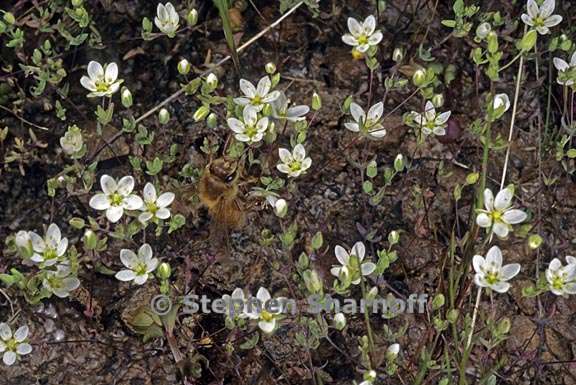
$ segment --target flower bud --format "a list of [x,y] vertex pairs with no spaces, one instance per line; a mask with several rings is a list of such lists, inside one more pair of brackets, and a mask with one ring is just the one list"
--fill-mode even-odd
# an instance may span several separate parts
[[87,230],[84,235],[83,238],[84,246],[86,250],[94,250],[97,246],[98,238],[96,234],[91,230]]
[[356,60],[360,60],[364,58],[364,54],[356,49],[357,48],[353,48],[351,52],[352,57]]
[[210,110],[207,106],[203,105],[197,109],[193,116],[194,121],[197,122],[206,118],[210,112]]
[[15,243],[19,251],[24,258],[29,258],[33,255],[33,251],[31,239],[28,231],[19,231],[15,237]]
[[166,124],[170,119],[170,113],[164,108],[162,108],[159,112],[158,117],[161,124]]
[[394,162],[394,168],[396,172],[400,172],[403,171],[405,165],[404,163],[404,159],[402,154],[398,154],[395,159]]
[[194,26],[197,24],[198,18],[198,13],[196,9],[194,8],[191,10],[190,10],[186,18],[189,25],[190,26]]
[[274,205],[275,214],[280,218],[284,218],[287,213],[287,209],[288,209],[287,203],[285,199],[277,199]]
[[83,2],[83,0],[72,0],[72,2],[71,2],[73,6],[74,7],[78,7],[82,6]]
[[415,86],[420,87],[425,83],[426,78],[426,74],[425,70],[421,69],[419,69],[415,71],[412,78],[412,81]]
[[270,116],[272,113],[273,112],[272,107],[270,104],[266,104],[262,110],[262,114],[265,116]]
[[499,47],[498,40],[498,36],[495,31],[491,31],[487,36],[488,46],[488,52],[493,54],[497,52]]
[[211,73],[207,76],[206,81],[206,83],[210,89],[211,91],[217,88],[218,84],[218,78],[212,73]]
[[399,240],[400,235],[398,231],[394,230],[395,231],[391,231],[388,235],[388,241],[390,246],[397,244]]
[[74,217],[69,220],[69,224],[73,227],[77,229],[81,229],[84,228],[85,224],[85,220],[81,218],[77,217]]
[[476,36],[481,40],[485,39],[491,31],[491,27],[490,23],[486,22],[479,24],[476,30]]
[[183,75],[185,75],[189,73],[191,68],[191,66],[188,60],[187,59],[183,59],[181,60],[180,60],[177,66],[178,72]]
[[323,284],[318,274],[315,270],[307,270],[303,273],[303,277],[307,290],[311,293],[322,293],[323,289]]
[[374,300],[378,294],[378,288],[375,286],[374,285],[366,294],[366,299],[370,301]]
[[163,262],[158,266],[157,273],[157,277],[162,280],[167,280],[170,278],[171,274],[171,267],[169,263]]
[[276,71],[276,65],[272,62],[268,62],[265,66],[265,70],[269,75],[273,75]]
[[312,101],[311,105],[313,110],[316,111],[318,111],[322,106],[322,101],[320,96],[315,92],[314,92],[312,97]]
[[9,12],[5,12],[3,17],[6,22],[11,25],[15,23],[16,22],[15,18],[13,14]]
[[338,330],[340,331],[344,329],[347,323],[345,315],[343,313],[339,312],[340,313],[335,314],[334,319],[334,327]]
[[524,35],[518,45],[518,48],[524,51],[530,51],[535,45],[537,41],[538,34],[536,30],[531,29]]
[[434,94],[434,95],[431,100],[435,108],[439,108],[443,106],[445,101],[444,96],[443,94]]
[[214,113],[210,113],[207,118],[206,121],[207,126],[212,129],[216,127],[217,123],[217,115]]
[[539,248],[543,243],[543,239],[540,235],[536,234],[533,234],[529,236],[528,240],[528,244],[531,249],[535,250]]
[[394,361],[398,355],[400,350],[400,345],[396,343],[389,346],[386,352],[386,356],[387,360],[392,361]]
[[132,105],[133,104],[133,100],[131,92],[127,87],[123,87],[123,89],[121,93],[121,99],[122,105],[126,108],[130,108]]
[[502,93],[494,96],[492,103],[491,109],[488,111],[490,119],[494,121],[498,119],[508,110],[510,106],[510,102],[509,98],[506,93]]
[[364,380],[369,382],[370,383],[374,382],[376,380],[377,374],[374,370],[370,370],[366,372],[365,372],[363,376]]
[[394,62],[399,63],[403,60],[404,56],[404,53],[402,49],[400,48],[395,48],[392,55],[392,58]]

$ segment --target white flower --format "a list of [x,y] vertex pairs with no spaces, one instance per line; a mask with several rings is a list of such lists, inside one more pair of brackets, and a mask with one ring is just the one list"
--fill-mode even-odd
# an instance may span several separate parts
[[44,266],[51,266],[56,264],[64,255],[68,246],[68,238],[62,238],[61,232],[59,228],[56,224],[53,223],[49,225],[44,238],[34,232],[29,232],[29,236],[31,240],[34,253],[30,259],[36,263],[40,263]]
[[381,123],[381,118],[383,113],[384,107],[382,102],[377,103],[370,108],[367,115],[364,111],[358,104],[352,102],[350,106],[350,112],[355,122],[349,122],[345,123],[345,127],[352,132],[361,132],[366,135],[376,138],[380,138],[386,135],[386,131]]
[[306,157],[305,147],[301,144],[297,144],[294,148],[291,153],[288,149],[282,148],[279,149],[279,156],[282,163],[277,164],[277,168],[280,172],[288,174],[289,177],[297,177],[303,173],[310,168],[312,161],[310,157]]
[[331,274],[337,277],[344,275],[349,276],[352,284],[359,284],[361,281],[361,276],[368,276],[376,269],[376,265],[371,262],[363,262],[365,255],[365,245],[361,242],[357,242],[352,248],[350,252],[346,251],[342,246],[338,245],[335,248],[335,254],[338,261],[340,262],[341,266],[335,266],[331,268]]
[[123,80],[117,80],[118,74],[118,67],[116,63],[110,63],[105,65],[104,69],[101,64],[95,61],[90,61],[87,68],[88,76],[82,76],[80,81],[83,87],[91,91],[88,95],[88,97],[95,97],[110,96],[118,91]]
[[497,292],[502,293],[506,292],[510,287],[510,283],[506,282],[518,274],[520,270],[520,265],[515,263],[502,266],[502,252],[498,246],[493,246],[488,252],[485,259],[479,255],[475,255],[473,258],[473,266],[476,273],[473,281],[480,287],[487,287]]
[[513,186],[510,186],[498,192],[495,200],[491,189],[485,189],[484,194],[484,200],[485,210],[478,210],[479,214],[477,215],[476,222],[478,226],[489,229],[500,238],[505,238],[512,229],[512,225],[524,222],[527,218],[527,214],[521,210],[516,209],[512,209],[512,201],[514,193]]
[[285,93],[281,91],[279,95],[275,100],[270,103],[272,107],[272,116],[279,120],[285,120],[293,122],[299,121],[305,119],[305,115],[311,110],[307,105],[298,105],[290,107],[290,100],[286,97]]
[[576,258],[570,256],[566,256],[567,265],[563,267],[560,260],[556,258],[552,260],[545,274],[550,291],[556,295],[563,296],[571,294],[576,294]]
[[572,86],[576,78],[576,50],[572,55],[569,64],[564,60],[560,58],[554,57],[553,62],[555,67],[559,73],[558,74],[557,82],[562,85],[567,86]]
[[121,218],[125,210],[138,210],[142,207],[143,203],[142,199],[138,196],[132,193],[134,186],[134,178],[131,176],[123,176],[118,182],[113,178],[107,175],[103,175],[100,180],[102,191],[91,198],[89,205],[96,210],[106,210],[106,217],[110,222],[115,223]]
[[229,126],[235,134],[235,138],[239,141],[249,143],[249,144],[259,142],[262,138],[268,126],[269,121],[267,117],[258,118],[258,110],[250,105],[244,108],[243,113],[243,122],[235,118],[229,118],[227,121]]
[[29,330],[28,326],[20,326],[13,335],[12,331],[10,327],[7,323],[0,323],[0,353],[3,353],[3,361],[5,365],[10,366],[14,364],[19,357],[31,353],[32,347],[27,341]]
[[562,21],[562,17],[559,15],[552,15],[555,8],[555,0],[545,0],[541,7],[539,7],[535,0],[528,0],[527,5],[527,14],[522,14],[521,17],[522,21],[529,26],[534,27],[541,35],[547,34],[550,32],[549,28],[556,26]]
[[427,101],[425,106],[425,110],[424,115],[416,112],[412,112],[412,116],[414,121],[421,129],[424,135],[428,135],[433,134],[438,136],[442,136],[446,134],[446,129],[445,131],[446,124],[451,114],[451,111],[444,112],[437,115],[434,105],[431,101]]
[[22,230],[15,235],[15,243],[18,249],[22,256],[26,258],[30,258],[34,254],[31,236],[30,237],[31,232]]
[[65,265],[57,265],[57,271],[48,271],[43,281],[43,287],[55,295],[61,298],[65,298],[69,296],[70,292],[76,290],[80,285],[80,281],[76,276],[72,275],[69,266]]
[[161,31],[170,37],[174,37],[177,30],[179,26],[179,16],[174,7],[169,1],[164,5],[159,3],[157,7],[157,15],[154,20],[155,24],[158,28]]
[[168,207],[175,199],[175,194],[171,192],[167,192],[163,193],[159,196],[157,196],[156,189],[152,183],[147,183],[144,188],[143,193],[144,204],[141,209],[144,212],[138,216],[139,220],[144,223],[154,218],[161,219],[163,220],[169,218],[171,214]]
[[139,248],[137,256],[132,250],[126,249],[122,249],[120,253],[120,258],[122,262],[127,269],[122,270],[116,273],[115,277],[121,281],[134,281],[136,284],[141,285],[145,283],[150,275],[157,267],[159,262],[157,258],[153,258],[153,252],[151,246],[148,244],[144,244]]
[[234,103],[244,106],[249,105],[253,106],[256,110],[258,112],[262,110],[265,104],[270,103],[280,96],[280,91],[270,91],[272,85],[269,77],[266,76],[260,79],[256,87],[250,82],[244,79],[240,79],[240,89],[245,96],[243,97],[238,97],[234,99]]
[[276,303],[270,302],[272,298],[268,290],[260,286],[256,296],[256,300],[252,299],[248,300],[245,311],[245,316],[254,320],[258,320],[258,325],[260,329],[266,333],[272,333],[278,325],[278,319],[282,313],[281,298],[276,298]]
[[376,46],[382,40],[383,36],[380,31],[376,31],[376,20],[374,16],[370,14],[361,25],[358,20],[351,17],[349,17],[347,21],[348,27],[350,33],[342,36],[342,41],[347,44],[354,47],[360,52],[364,53],[372,46]]
[[62,148],[67,155],[74,155],[78,153],[82,150],[83,146],[83,139],[81,131],[76,125],[69,127],[67,131],[64,136],[60,138],[60,144]]
[[334,314],[334,326],[336,329],[341,331],[342,330],[345,328],[347,321],[345,315],[341,312]]
[[493,109],[496,110],[502,107],[503,107],[503,112],[504,112],[508,110],[510,106],[510,101],[508,95],[504,93],[499,93],[501,94],[496,94],[493,100]]

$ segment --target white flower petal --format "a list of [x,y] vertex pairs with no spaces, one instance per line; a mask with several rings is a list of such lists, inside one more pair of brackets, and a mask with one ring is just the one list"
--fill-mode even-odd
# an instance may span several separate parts
[[123,207],[128,210],[138,210],[142,208],[144,204],[143,200],[139,196],[132,194],[124,198],[123,203]]
[[112,194],[117,191],[117,184],[115,180],[115,179],[108,175],[102,175],[101,179],[100,180],[101,188],[104,194],[108,195]]
[[522,21],[527,25],[532,27],[534,24],[532,19],[529,15],[525,14],[522,14],[521,17]]
[[133,191],[135,182],[133,177],[131,176],[123,176],[119,181],[117,187],[117,192],[123,196],[127,196],[128,195]]
[[501,211],[505,210],[511,206],[512,199],[514,194],[512,189],[510,188],[504,188],[506,189],[501,190],[496,196],[494,204],[494,208],[497,210]]
[[369,15],[364,21],[362,26],[364,34],[369,35],[370,35],[375,31],[376,25],[376,20],[374,16],[373,15]]
[[527,10],[528,14],[532,19],[538,17],[540,13],[538,4],[537,4],[535,0],[528,0],[527,5]]
[[108,84],[112,83],[117,80],[118,74],[118,68],[117,64],[113,62],[106,65],[105,74],[105,79]]
[[89,206],[97,210],[105,210],[109,208],[110,207],[110,203],[107,195],[103,194],[104,193],[99,193],[92,197],[89,202]]
[[346,34],[342,36],[342,41],[346,44],[352,46],[357,46],[358,44],[358,43],[357,39],[350,34]]
[[342,246],[338,245],[335,248],[335,255],[340,264],[344,266],[348,265],[350,259],[350,255],[348,253]]
[[509,264],[502,267],[501,272],[502,280],[506,281],[509,280],[515,276],[519,273],[521,268],[520,264],[516,263],[512,263],[514,264]]
[[544,23],[547,28],[550,28],[555,26],[561,23],[563,19],[562,16],[558,15],[552,15],[545,20]]
[[32,352],[32,346],[28,343],[22,343],[17,346],[16,353],[20,355],[26,355]]
[[61,232],[59,228],[56,224],[53,223],[49,225],[49,226],[46,233],[46,242],[49,247],[54,248],[52,249],[57,248],[59,243],[60,243],[61,237]]
[[87,69],[88,75],[91,79],[96,80],[100,79],[104,77],[104,70],[101,64],[95,61],[90,61],[88,64]]
[[127,268],[132,269],[136,268],[137,264],[138,264],[139,260],[137,256],[132,250],[126,249],[121,249],[120,254],[120,258],[122,262]]
[[350,106],[350,112],[354,120],[358,123],[364,123],[366,116],[364,110],[357,104],[353,102],[352,102]]
[[560,58],[554,57],[553,60],[554,65],[557,70],[561,72],[562,72],[566,71],[570,69],[570,65],[564,60]]
[[153,251],[150,245],[146,243],[139,248],[138,255],[138,260],[146,262],[151,260],[153,256]]
[[485,263],[485,261],[483,257],[479,255],[474,255],[473,260],[473,266],[476,273],[482,273],[483,271],[483,267]]
[[3,361],[5,365],[9,366],[13,365],[16,361],[17,356],[15,352],[11,351],[6,351],[3,355]]
[[510,284],[506,282],[497,282],[497,283],[490,285],[490,288],[495,291],[499,293],[504,293],[508,291],[510,287]]
[[306,154],[304,146],[302,144],[298,144],[294,147],[292,157],[293,155],[294,160],[299,161],[303,161],[306,155]]
[[380,43],[383,38],[383,36],[382,32],[378,31],[377,31],[369,37],[368,42],[369,45],[374,46]]
[[357,123],[348,122],[343,125],[349,130],[353,132],[359,132],[360,130],[359,124]]
[[273,319],[270,321],[259,321],[258,324],[259,327],[263,332],[268,333],[272,333],[274,330],[276,326],[276,321],[277,320]]
[[264,97],[267,96],[270,90],[271,86],[271,81],[269,77],[267,76],[263,76],[259,81],[257,85],[256,92],[260,97]]
[[376,266],[374,263],[370,262],[366,262],[362,264],[361,265],[361,271],[363,276],[365,276],[369,275],[376,270]]
[[244,79],[240,79],[240,89],[248,98],[252,98],[256,96],[256,89],[252,83]]
[[157,197],[156,190],[153,184],[149,182],[145,185],[143,192],[143,197],[145,202],[150,203],[156,202]]
[[82,76],[80,80],[81,85],[85,88],[91,91],[96,91],[97,88],[96,87],[95,83],[92,79],[87,76]]
[[509,233],[510,228],[506,224],[499,222],[493,224],[492,231],[500,238],[505,238],[507,237]]
[[363,30],[362,25],[355,19],[351,17],[350,16],[347,20],[348,29],[353,36],[357,37],[362,34]]
[[266,302],[270,300],[271,298],[271,296],[269,292],[266,288],[262,287],[260,287],[256,295],[256,297],[260,302],[263,308],[266,304]]
[[136,278],[136,274],[131,270],[121,270],[115,274],[115,278],[121,281],[130,281],[135,279]]
[[158,198],[156,202],[157,206],[161,208],[164,208],[168,206],[173,202],[175,198],[175,194],[171,192],[166,192],[162,194]]
[[549,17],[554,12],[555,6],[555,0],[545,0],[539,10],[540,16],[545,19]]
[[350,253],[351,255],[355,255],[358,258],[359,262],[362,262],[365,256],[365,245],[361,242],[359,241],[354,244]]
[[279,151],[279,156],[280,160],[284,163],[290,163],[292,160],[292,153],[287,149],[283,148],[279,148],[278,153]]
[[235,118],[229,118],[227,121],[228,125],[232,131],[236,132],[237,133],[244,133],[246,129],[244,123],[243,123],[239,120]]
[[369,121],[375,122],[379,120],[380,120],[384,110],[384,106],[382,102],[379,102],[371,107],[368,112],[367,117]]
[[170,210],[166,208],[159,208],[155,214],[157,218],[162,219],[164,220],[169,218],[171,215]]
[[502,254],[501,249],[497,246],[492,246],[487,253],[486,258],[486,263],[490,265],[493,265],[499,268],[502,266]]
[[432,102],[431,101],[427,101],[425,105],[424,117],[425,116],[427,121],[434,121],[436,117],[436,113],[435,108]]
[[109,221],[113,223],[115,223],[122,217],[123,213],[123,207],[119,206],[110,206],[106,211],[106,216]]
[[508,210],[503,214],[502,218],[506,223],[511,224],[518,224],[523,222],[527,219],[527,215],[524,211],[516,209],[511,209],[513,210]]
[[0,339],[7,341],[12,338],[12,332],[10,326],[6,323],[2,322],[4,323],[0,323]]
[[68,240],[67,238],[63,238],[58,245],[56,249],[57,256],[59,257],[63,256],[67,249],[68,245]]

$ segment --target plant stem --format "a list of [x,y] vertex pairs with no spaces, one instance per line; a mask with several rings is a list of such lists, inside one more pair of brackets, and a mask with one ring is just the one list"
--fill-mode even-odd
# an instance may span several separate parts
[[513,137],[515,120],[519,95],[521,81],[523,73],[524,56],[521,56],[518,71],[516,82],[512,114],[509,132],[508,139],[507,148],[504,165],[502,173],[500,188],[502,190],[504,187],[509,160],[511,151],[511,146]]
[[477,314],[481,297],[482,289],[483,288],[479,287],[475,304],[473,312],[472,320],[470,332],[468,336],[463,355],[462,359],[460,363],[459,374],[459,385],[467,385],[466,376],[466,366],[469,356],[471,352],[471,343],[477,317]]
[[[368,306],[365,304],[363,311],[367,330],[369,346],[370,360],[371,370],[372,368],[372,357],[374,350],[374,341],[373,336],[368,310]],[[366,290],[365,285],[364,278],[360,272],[361,276],[361,284],[362,296],[365,301],[366,299]],[[361,270],[360,266],[359,267]]]

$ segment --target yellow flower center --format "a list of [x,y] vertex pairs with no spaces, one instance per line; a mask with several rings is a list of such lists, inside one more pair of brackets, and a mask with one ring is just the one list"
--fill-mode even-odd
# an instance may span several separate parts
[[138,263],[134,270],[135,274],[138,275],[143,275],[147,273],[147,267],[145,263]]
[[551,286],[555,289],[560,290],[562,290],[564,286],[564,282],[563,278],[559,275],[556,275],[552,280]]
[[265,321],[267,322],[271,322],[274,318],[274,315],[265,310],[263,310],[260,315],[260,318]]
[[257,96],[254,96],[251,102],[251,104],[256,105],[260,105],[262,103],[262,99],[259,95],[255,95]]
[[367,35],[361,34],[357,39],[359,45],[364,45],[368,43],[369,39]]
[[494,211],[490,213],[490,214],[494,222],[501,222],[503,216],[502,212],[498,211]]
[[154,214],[158,211],[159,208],[158,207],[155,203],[156,202],[152,202],[150,203],[146,203],[147,210],[151,213]]
[[493,284],[497,283],[499,281],[497,272],[488,272],[485,277],[486,282],[487,282],[492,285]]
[[123,200],[123,198],[119,193],[115,192],[110,197],[110,204],[113,206],[119,206],[122,204]]
[[96,90],[98,92],[104,92],[108,91],[109,87],[109,86],[105,81],[101,80],[95,82]]

